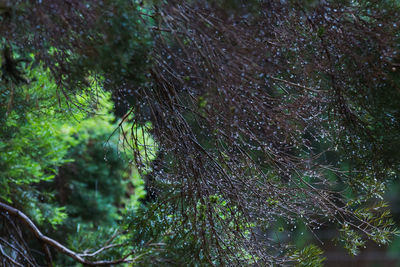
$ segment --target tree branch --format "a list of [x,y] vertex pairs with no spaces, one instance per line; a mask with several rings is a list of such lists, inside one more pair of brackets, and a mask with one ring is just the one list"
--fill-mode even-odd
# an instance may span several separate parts
[[[70,257],[76,261],[85,265],[92,266],[98,266],[102,265],[104,266],[125,263],[133,262],[135,260],[127,258],[133,254],[132,252],[119,259],[112,261],[89,261],[83,257],[90,256],[92,254],[81,254],[73,251],[61,244],[55,240],[43,235],[36,225],[32,221],[29,217],[19,210],[8,205],[4,203],[0,202],[0,211],[4,211],[8,215],[10,215],[18,219],[25,224],[38,240],[42,242],[44,246],[49,246]],[[97,251],[105,250],[101,248]]]
[[271,77],[269,78],[275,81],[282,82],[292,86],[298,87],[303,89],[309,91],[316,93],[326,92],[323,90],[318,90],[314,89],[298,84],[282,79],[274,77]]
[[24,266],[15,261],[3,251],[1,244],[0,246],[0,250],[1,256],[2,254],[5,258],[7,260],[16,266],[22,267]]

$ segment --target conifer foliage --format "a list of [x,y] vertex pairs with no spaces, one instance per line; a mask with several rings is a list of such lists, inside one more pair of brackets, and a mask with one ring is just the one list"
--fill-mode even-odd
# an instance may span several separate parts
[[[322,265],[321,250],[315,245],[299,250],[275,237],[287,233],[301,220],[312,233],[325,226],[336,226],[343,245],[354,255],[369,240],[385,245],[397,231],[383,199],[388,182],[397,177],[399,169],[399,101],[399,27],[397,19],[400,11],[399,1],[340,1],[254,0],[137,1],[17,0],[4,2],[1,8],[0,28],[3,46],[1,91],[2,115],[20,111],[17,103],[33,103],[29,97],[17,99],[19,88],[34,86],[36,81],[23,72],[29,66],[47,70],[57,87],[55,100],[69,108],[62,113],[80,112],[96,99],[97,91],[93,83],[112,93],[114,102],[125,112],[119,125],[123,147],[131,153],[136,169],[145,179],[153,198],[134,211],[125,213],[121,222],[120,247],[126,239],[130,245],[111,261],[90,261],[92,255],[65,250],[42,236],[26,217],[12,208],[7,193],[0,193],[4,203],[0,207],[3,218],[23,221],[44,247],[44,252],[54,248],[83,264],[101,265],[128,262],[145,265],[225,265],[229,266],[308,263]],[[4,127],[19,127],[17,116],[14,122],[0,121]],[[38,172],[28,183],[35,183],[42,173]],[[143,136],[145,132],[151,135],[151,142]],[[16,260],[11,256],[7,256],[8,264]],[[46,262],[51,264],[50,251]],[[283,219],[284,226],[277,227]]]

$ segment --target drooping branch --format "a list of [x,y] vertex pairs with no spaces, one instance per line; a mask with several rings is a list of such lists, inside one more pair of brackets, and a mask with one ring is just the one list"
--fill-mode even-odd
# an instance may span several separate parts
[[[92,256],[98,253],[84,254],[76,252],[59,243],[59,242],[43,234],[30,218],[25,214],[19,210],[4,203],[0,202],[0,211],[5,213],[7,215],[13,216],[27,226],[27,227],[41,243],[45,246],[51,247],[55,249],[61,253],[70,257],[76,261],[85,265],[92,266],[108,266],[123,263],[130,263],[135,261],[135,258],[129,258],[134,252],[129,253],[121,258],[116,260],[109,261],[105,260],[97,261],[91,261],[84,258],[87,257]],[[96,252],[101,252],[111,247],[108,244],[105,248],[101,248]]]

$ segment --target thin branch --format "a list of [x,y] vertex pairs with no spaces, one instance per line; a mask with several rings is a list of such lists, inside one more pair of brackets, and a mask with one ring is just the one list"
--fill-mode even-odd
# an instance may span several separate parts
[[18,266],[22,267],[24,266],[14,260],[4,252],[2,247],[0,244],[0,250],[1,254],[5,257],[5,259],[9,261],[16,266]]
[[270,79],[273,79],[271,80],[282,82],[292,86],[298,87],[306,90],[309,91],[316,93],[327,92],[324,90],[316,90],[302,85],[298,84],[282,79],[274,77],[270,77]]
[[98,254],[104,251],[105,250],[116,247],[118,247],[126,245],[127,243],[123,244],[114,244],[106,245],[103,247],[94,252],[90,253],[87,253],[79,254],[79,256],[84,257],[93,257]]
[[7,214],[15,217],[22,221],[36,237],[39,240],[45,245],[51,246],[60,252],[70,257],[76,261],[85,265],[93,266],[97,266],[101,265],[105,266],[110,265],[133,262],[135,260],[127,258],[133,254],[132,252],[119,259],[112,261],[87,261],[84,257],[88,255],[83,255],[79,253],[73,251],[61,244],[55,240],[43,235],[36,225],[32,221],[29,217],[19,210],[12,207],[4,203],[0,202],[0,210],[5,212]]

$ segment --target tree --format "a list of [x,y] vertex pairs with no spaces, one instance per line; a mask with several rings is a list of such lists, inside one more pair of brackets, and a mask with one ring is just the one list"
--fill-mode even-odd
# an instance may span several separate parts
[[[6,5],[1,28],[4,38],[21,54],[35,53],[34,60],[47,66],[68,103],[80,106],[70,96],[87,89],[88,77],[103,77],[102,86],[131,109],[122,117],[148,130],[156,140],[159,161],[152,165],[146,153],[135,152],[143,142],[138,142],[137,131],[131,131],[126,144],[132,148],[138,170],[143,174],[151,173],[152,183],[157,190],[156,202],[143,210],[148,219],[128,230],[167,244],[167,253],[144,246],[140,261],[149,262],[156,261],[169,265],[179,260],[174,256],[183,253],[182,261],[211,265],[288,264],[308,258],[319,263],[317,247],[295,252],[290,246],[277,244],[272,233],[288,231],[284,228],[275,229],[277,220],[282,218],[289,228],[300,219],[312,231],[325,224],[334,224],[340,231],[342,240],[351,253],[356,253],[367,238],[384,245],[396,231],[382,199],[387,182],[398,175],[398,100],[398,27],[396,19],[400,7],[396,1],[377,3],[373,1],[211,1],[202,0],[183,3],[179,1],[133,3],[129,1],[44,1],[40,4],[21,0],[14,6]],[[21,74],[4,67],[11,83]],[[140,229],[149,220],[156,231],[149,233]],[[32,51],[24,46],[32,43]]]

